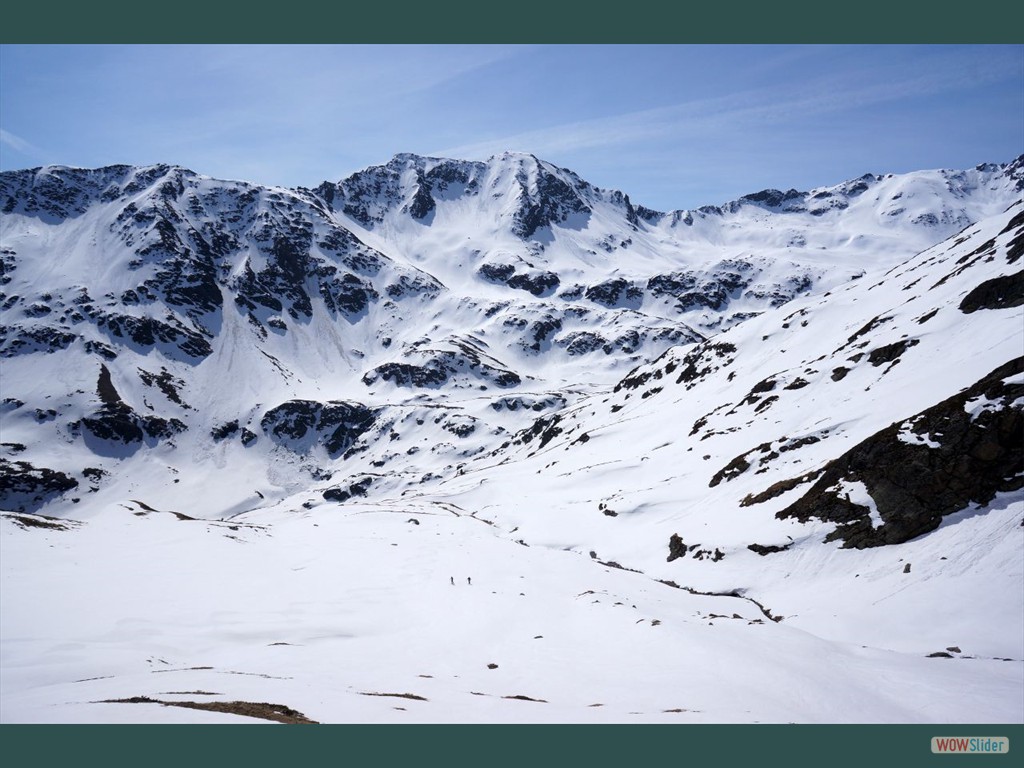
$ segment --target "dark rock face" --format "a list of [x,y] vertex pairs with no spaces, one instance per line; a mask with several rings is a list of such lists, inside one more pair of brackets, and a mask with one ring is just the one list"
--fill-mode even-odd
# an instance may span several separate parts
[[757,543],[748,545],[748,549],[761,556],[766,556],[770,554],[788,550],[793,544],[781,545],[762,545]]
[[[331,210],[341,210],[368,228],[372,228],[383,220],[388,211],[399,207],[414,219],[427,225],[438,200],[449,200],[477,194],[479,190],[478,178],[487,168],[481,163],[420,157],[408,154],[399,154],[385,165],[370,167],[353,175],[336,185],[324,184],[317,188],[316,194],[325,201]],[[410,190],[403,190],[402,177],[407,169],[415,172],[415,187]],[[412,195],[401,205],[411,191]]]
[[156,386],[169,400],[189,410],[189,406],[181,399],[180,390],[186,385],[183,380],[172,375],[166,369],[162,368],[159,375],[142,369],[137,370],[141,379],[146,386]]
[[474,177],[483,172],[484,165],[477,163],[470,163],[453,160],[446,160],[439,163],[429,170],[423,177],[434,195],[446,199],[450,199],[463,195],[474,195],[479,187]]
[[49,468],[37,467],[25,461],[13,462],[0,458],[0,507],[20,512],[31,512],[79,485],[77,480],[61,472]]
[[226,439],[238,433],[239,429],[239,424],[238,420],[233,420],[213,428],[210,433],[211,436],[214,440],[219,441]]
[[518,272],[513,265],[484,263],[478,270],[478,275],[487,281],[493,283],[506,285],[511,288],[527,291],[535,296],[549,295],[557,288],[560,282],[557,275],[549,271],[533,272]]
[[410,296],[415,297],[433,298],[441,292],[441,286],[433,280],[418,275],[412,276],[402,274],[397,281],[387,286],[386,291],[389,296],[394,299],[402,299]]
[[535,194],[528,191],[525,173],[521,172],[517,179],[520,189],[520,205],[513,218],[512,232],[521,238],[526,239],[533,237],[539,229],[566,222],[572,214],[590,214],[591,210],[574,188],[538,164]]
[[518,444],[528,444],[538,437],[538,448],[542,449],[552,440],[564,431],[559,425],[561,418],[557,413],[550,416],[538,418],[531,427],[518,433],[512,441]]
[[[752,285],[760,271],[751,262],[741,259],[725,259],[706,272],[680,271],[652,277],[647,282],[647,289],[655,296],[669,296],[675,298],[677,309],[683,311],[704,308],[716,311],[726,308],[731,301]],[[778,285],[747,291],[748,295],[758,298],[771,298],[771,306],[777,306],[793,298],[801,289],[801,285],[783,286]]]
[[538,353],[550,346],[551,337],[556,333],[561,330],[562,324],[561,320],[550,315],[545,316],[533,322],[530,326],[527,341],[523,346],[530,351]]
[[657,275],[648,279],[647,288],[653,295],[667,295],[675,297],[683,301],[685,296],[697,286],[697,278],[695,274],[688,272],[675,272],[664,275]]
[[637,308],[642,301],[643,295],[642,290],[625,279],[617,278],[587,288],[584,295],[589,300],[609,308],[622,307]]
[[261,421],[261,428],[274,442],[296,452],[307,453],[315,444],[322,444],[330,456],[335,457],[350,449],[362,435],[372,427],[379,412],[355,402],[331,401],[327,403],[305,400],[291,400],[266,412]]
[[[396,168],[385,166],[377,166],[352,175],[337,187],[343,202],[342,210],[351,217],[368,227],[381,221],[388,205],[393,205],[398,202],[400,195],[400,174]],[[331,200],[333,206],[336,200]]]
[[338,486],[327,489],[321,494],[325,500],[341,503],[346,501],[354,497],[360,497],[365,496],[369,488],[372,484],[372,478],[366,477],[358,481],[345,486]]
[[535,296],[540,296],[552,293],[558,286],[560,281],[557,275],[551,272],[544,271],[537,273],[519,273],[514,275],[507,280],[508,287],[526,291]]
[[687,546],[679,535],[674,533],[670,538],[669,543],[669,554],[666,561],[670,562],[681,557],[685,557],[687,553]]
[[369,386],[381,379],[397,386],[419,388],[436,388],[466,376],[504,388],[516,386],[522,382],[519,375],[502,367],[495,361],[486,357],[482,350],[466,340],[450,340],[455,349],[441,350],[422,350],[420,354],[428,357],[424,363],[399,362],[383,364],[366,373],[362,378],[363,383]]
[[138,415],[130,408],[122,403],[111,406],[105,406],[91,415],[82,419],[81,424],[89,433],[99,440],[120,443],[125,445],[142,443],[144,436]]
[[187,426],[177,418],[165,419],[152,414],[140,415],[121,399],[113,384],[109,370],[105,365],[101,364],[97,382],[97,395],[104,405],[71,426],[72,434],[78,434],[84,430],[87,443],[96,453],[116,455],[121,453],[121,447],[133,453],[145,440],[157,441],[167,439],[186,430]]
[[490,407],[495,411],[510,410],[508,411],[529,410],[537,412],[552,408],[562,408],[566,403],[564,396],[552,394],[545,397],[537,398],[529,396],[512,396],[500,398],[491,403]]
[[574,331],[566,335],[557,342],[560,346],[564,346],[567,353],[572,356],[581,356],[601,349],[607,344],[607,340],[598,334],[587,331]]
[[507,264],[494,264],[484,263],[478,270],[478,274],[490,282],[503,283],[507,283],[508,279],[515,273],[515,266]]
[[907,349],[918,344],[920,340],[914,339],[907,339],[873,349],[868,355],[868,360],[871,364],[876,367],[885,363],[897,362]]
[[696,347],[686,355],[682,361],[682,368],[676,383],[685,383],[688,390],[694,386],[707,375],[731,364],[735,358],[736,347],[728,342],[705,342]]
[[0,357],[12,357],[23,354],[42,353],[50,354],[68,348],[78,337],[73,333],[48,326],[35,326],[31,327],[17,326],[0,326]]
[[[776,515],[780,518],[794,517],[804,522],[813,517],[839,525],[825,540],[842,540],[844,547],[861,548],[900,543],[935,529],[945,515],[960,511],[972,503],[987,504],[997,493],[1024,488],[1024,476],[1019,474],[1024,461],[1024,384],[1005,382],[1024,371],[1024,358],[1016,358],[991,372],[967,390],[941,402],[906,421],[886,427],[825,466],[824,473],[803,497]],[[875,528],[869,518],[869,510],[842,497],[836,489],[842,481],[862,482],[874,501],[883,524]]]
[[774,189],[767,189],[762,191],[742,196],[741,201],[759,204],[768,208],[783,208],[792,212],[798,212],[804,210],[803,205],[793,205],[791,201],[803,200],[807,193],[791,189],[785,192]]
[[1024,305],[1024,270],[1014,274],[998,277],[981,283],[966,295],[959,306],[960,310],[967,314],[980,310],[996,310],[1012,308]]
[[364,375],[362,380],[364,384],[370,385],[376,382],[378,378],[402,387],[425,388],[435,388],[447,383],[453,371],[439,362],[431,361],[423,365],[417,365],[409,363],[389,363],[379,366],[372,371]]
[[715,487],[720,484],[723,480],[731,480],[745,472],[751,465],[748,460],[748,454],[744,454],[735,458],[728,464],[716,473],[709,482],[709,487]]
[[423,220],[435,209],[436,205],[434,200],[430,193],[430,188],[422,172],[417,174],[417,183],[415,193],[407,208],[408,213],[416,220]]
[[119,339],[131,341],[143,350],[158,348],[170,352],[175,349],[180,350],[190,360],[199,360],[212,354],[212,348],[209,342],[203,335],[192,329],[176,318],[169,317],[167,321],[161,321],[154,318],[111,313],[99,315],[97,325],[107,333],[115,341]]
[[445,422],[442,426],[442,428],[459,438],[465,438],[472,434],[476,431],[477,425],[477,420],[469,416],[455,416]]

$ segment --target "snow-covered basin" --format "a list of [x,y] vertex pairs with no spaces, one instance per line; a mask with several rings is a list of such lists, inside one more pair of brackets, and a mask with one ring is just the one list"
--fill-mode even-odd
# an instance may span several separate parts
[[[226,522],[183,519],[129,502],[61,530],[19,525],[11,516],[2,519],[2,603],[0,720],[4,722],[261,722],[246,717],[146,703],[99,703],[140,696],[159,701],[244,701],[283,704],[316,721],[344,723],[403,722],[1022,722],[1021,659],[966,658],[970,648],[950,659],[902,650],[886,631],[886,648],[844,641],[842,619],[773,622],[747,599],[695,595],[635,573],[600,564],[580,552],[518,544],[495,526],[444,505],[323,505],[309,510],[287,503]],[[778,592],[784,604],[807,598],[806,588]],[[866,558],[863,580],[880,564],[885,552]],[[933,535],[941,547],[941,534],[977,520],[952,521]],[[920,611],[942,610],[928,591]],[[841,597],[831,582],[820,582],[829,601]]]

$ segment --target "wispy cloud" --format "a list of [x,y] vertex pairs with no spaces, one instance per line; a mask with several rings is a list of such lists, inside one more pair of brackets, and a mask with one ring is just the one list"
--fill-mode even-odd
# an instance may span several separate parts
[[49,153],[24,139],[4,129],[0,128],[0,144],[7,147],[12,150],[26,156],[39,160],[45,160],[49,157]]
[[996,81],[1020,77],[1021,51],[1006,50],[985,58],[949,57],[937,62],[917,61],[908,67],[894,62],[865,66],[836,75],[824,74],[810,77],[803,81],[789,81],[775,88],[745,90],[669,106],[580,121],[569,122],[514,134],[498,135],[485,140],[439,148],[435,154],[480,158],[510,149],[549,154],[573,150],[593,150],[670,137],[682,142],[711,135],[716,131],[738,132],[756,125],[784,124],[832,114],[853,113],[866,108],[970,90]]

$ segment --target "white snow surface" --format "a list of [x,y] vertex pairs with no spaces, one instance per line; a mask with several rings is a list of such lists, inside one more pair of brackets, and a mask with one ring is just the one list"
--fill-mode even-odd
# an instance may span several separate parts
[[[427,274],[444,286],[437,300],[413,299],[394,310],[379,302],[354,321],[340,320],[315,303],[310,318],[256,341],[249,320],[224,306],[209,357],[189,362],[162,349],[124,349],[108,366],[118,395],[137,412],[179,417],[190,429],[137,450],[96,454],[65,425],[96,407],[99,360],[78,341],[58,353],[3,358],[2,395],[24,403],[0,413],[3,444],[24,446],[8,457],[73,474],[81,485],[33,515],[5,511],[0,521],[0,723],[261,722],[222,712],[115,700],[271,702],[330,723],[1024,723],[1024,492],[1009,491],[945,517],[937,529],[902,544],[858,550],[822,541],[835,525],[774,517],[810,487],[806,483],[762,503],[741,503],[780,481],[819,472],[829,461],[891,424],[903,423],[898,439],[929,448],[941,438],[913,432],[915,414],[961,391],[1024,350],[1022,309],[961,311],[958,304],[980,282],[1020,271],[1004,257],[1021,196],[984,170],[875,176],[812,192],[824,210],[787,213],[754,203],[644,218],[624,239],[614,193],[588,187],[589,216],[546,228],[526,251],[505,224],[516,195],[535,192],[539,170],[570,176],[527,155],[473,166],[481,198],[465,198],[454,181],[423,224],[385,204],[368,224],[337,210],[330,217],[386,259],[382,275]],[[574,331],[689,326],[728,352],[703,357],[701,377],[679,382],[694,344],[621,355],[570,358],[526,352],[502,321],[548,311],[528,294],[474,278],[481,263],[506,263],[585,284],[617,276],[633,282],[682,264],[703,269],[741,257],[778,285],[796,271],[812,274],[814,290],[778,307],[737,295],[724,316],[703,307],[683,314],[651,298],[565,321],[552,342]],[[4,215],[1,244],[19,256],[7,295],[99,285],[115,296],[138,283],[111,254],[120,247],[101,205],[56,226],[30,216]],[[331,457],[320,444],[293,451],[261,434],[253,446],[211,437],[210,427],[235,419],[257,431],[265,410],[296,398],[355,401],[383,410],[361,453]],[[382,363],[429,357],[473,343],[484,361],[525,374],[517,388],[483,390],[472,376],[437,389],[411,390],[360,377]],[[183,406],[138,378],[138,368],[182,379]],[[513,441],[537,416],[557,415],[560,431],[547,440]],[[399,155],[394,162],[406,187],[442,161]],[[364,478],[373,479],[369,495],[336,504],[322,491]],[[884,523],[865,486],[849,482],[835,490],[871,510],[872,526]],[[904,342],[898,362],[868,363],[872,350]],[[495,407],[503,397],[560,403],[533,410]],[[743,454],[750,468],[711,486],[714,475]],[[673,533],[695,546],[686,557],[666,561]],[[308,191],[263,190],[255,205],[268,205],[269,193],[309,201]],[[973,417],[1000,403],[980,397],[967,406]],[[221,195],[219,182],[196,176],[199,189]],[[107,473],[91,492],[84,466]],[[785,548],[760,557],[750,543]],[[9,309],[4,323],[25,320]]]

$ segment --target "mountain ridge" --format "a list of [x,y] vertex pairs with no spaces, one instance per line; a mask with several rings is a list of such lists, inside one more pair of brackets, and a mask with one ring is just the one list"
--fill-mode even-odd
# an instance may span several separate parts
[[[1024,648],[1022,286],[1024,160],[960,170],[868,176],[804,193],[765,190],[724,205],[661,215],[526,154],[475,163],[402,155],[338,182],[297,190],[222,181],[165,165],[75,171],[53,168],[0,174],[0,503],[5,721],[154,718],[123,704],[170,700],[149,675],[165,666],[193,690],[233,701],[279,701],[315,720],[393,722],[407,711],[364,699],[409,690],[418,721],[659,722],[682,714],[696,721],[1021,721]],[[58,670],[51,649],[59,643],[78,645]]]

